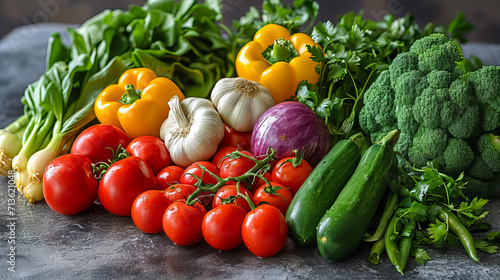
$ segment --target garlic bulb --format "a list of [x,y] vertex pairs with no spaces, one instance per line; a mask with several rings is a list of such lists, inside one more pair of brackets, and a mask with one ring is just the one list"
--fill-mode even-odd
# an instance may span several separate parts
[[266,110],[275,105],[274,100],[270,91],[256,82],[241,78],[223,78],[216,83],[211,93],[211,99],[225,124],[237,131],[242,132],[252,131],[253,128],[258,119]]
[[210,100],[202,98],[187,98],[180,102],[178,97],[174,96],[168,103],[170,107],[168,118],[163,123],[161,127],[160,134],[161,139],[165,141],[165,145],[169,152],[172,160],[175,164],[185,168],[194,162],[208,159],[216,153],[218,146],[224,135],[224,125],[218,113]]

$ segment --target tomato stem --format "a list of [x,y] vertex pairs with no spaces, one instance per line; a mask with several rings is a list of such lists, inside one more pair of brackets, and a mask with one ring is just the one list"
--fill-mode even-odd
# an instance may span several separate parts
[[271,184],[268,180],[258,173],[258,171],[266,166],[271,160],[275,159],[276,150],[269,148],[265,158],[261,160],[256,159],[241,153],[242,152],[236,151],[232,152],[230,156],[231,157],[243,156],[252,160],[256,163],[251,169],[242,175],[236,177],[232,177],[222,178],[216,175],[207,169],[203,166],[199,165],[198,166],[202,171],[207,173],[218,181],[215,185],[203,185],[202,182],[203,175],[199,178],[197,183],[195,185],[197,186],[197,190],[192,193],[186,200],[186,204],[192,206],[196,202],[196,198],[201,192],[208,191],[214,193],[228,182],[231,181],[241,182],[246,180],[252,177],[258,177],[262,179],[269,185]]

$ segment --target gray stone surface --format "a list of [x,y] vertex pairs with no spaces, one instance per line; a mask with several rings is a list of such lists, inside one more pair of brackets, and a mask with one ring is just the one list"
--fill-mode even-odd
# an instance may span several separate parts
[[[73,216],[65,216],[52,211],[45,202],[39,202],[34,205],[27,205],[22,198],[16,199],[12,209],[8,209],[9,181],[4,177],[0,177],[0,279],[16,278],[22,279],[201,279],[397,279],[500,279],[500,254],[479,253],[480,262],[476,263],[471,260],[461,247],[427,248],[432,259],[423,266],[410,259],[404,277],[398,274],[386,256],[378,266],[367,261],[370,246],[363,243],[353,256],[341,262],[324,260],[316,249],[297,248],[289,238],[285,247],[278,255],[268,258],[260,258],[253,255],[243,245],[229,252],[219,252],[203,242],[190,247],[182,247],[174,244],[163,234],[144,234],[135,227],[130,217],[119,217],[108,212],[96,204],[83,213]],[[24,30],[16,30],[0,42],[0,127],[4,126],[23,111],[19,101],[27,84],[37,79],[44,69],[46,38],[55,30],[65,30],[59,25],[36,26],[36,37],[21,44],[16,43]],[[485,219],[492,224],[494,230],[500,230],[500,199],[494,199],[486,206],[490,213]],[[15,246],[15,273],[8,272],[9,255],[11,245]],[[485,56],[480,45],[468,50]],[[12,232],[7,226],[15,221],[15,228]],[[8,244],[9,240],[15,240],[15,244]],[[12,217],[8,210],[14,210]],[[498,65],[500,59],[492,63]]]

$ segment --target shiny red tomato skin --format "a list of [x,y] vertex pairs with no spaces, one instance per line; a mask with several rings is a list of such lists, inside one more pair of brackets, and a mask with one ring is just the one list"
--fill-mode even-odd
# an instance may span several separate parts
[[235,248],[242,244],[241,230],[243,221],[247,213],[247,211],[240,206],[232,204],[223,204],[209,211],[204,217],[202,225],[202,233],[205,240],[210,246],[218,250],[230,250]]
[[266,202],[274,206],[280,210],[284,216],[291,202],[293,195],[290,190],[286,188],[280,184],[275,182],[270,182],[273,187],[282,187],[276,190],[276,194],[266,192],[266,189],[268,189],[268,185],[264,184],[257,189],[253,196],[253,201],[257,206],[262,202]]
[[192,206],[187,205],[185,200],[181,199],[176,201],[169,205],[163,216],[162,223],[164,231],[169,238],[171,240],[176,244],[183,246],[190,246],[199,242],[203,239],[202,230],[202,225],[203,219],[207,211],[198,201]]
[[[219,173],[221,178],[236,177],[240,176],[244,174],[251,169],[257,164],[252,160],[243,156],[241,156],[235,159],[227,158],[222,161]],[[241,151],[241,153],[254,158],[254,155],[247,151]],[[246,184],[242,184],[243,187]],[[229,182],[232,183],[234,182]]]
[[[206,161],[199,161],[192,164],[186,168],[183,174],[180,179],[180,183],[185,184],[189,184],[194,185],[197,183],[197,179],[190,174],[192,174],[199,178],[202,176],[203,171],[198,165],[202,166],[214,174],[218,176],[219,174],[219,170],[213,163]],[[203,176],[202,180],[204,184],[215,184],[219,181],[215,178],[206,172]]]
[[101,180],[99,187],[99,199],[104,208],[110,212],[122,216],[131,216],[131,211],[132,205],[137,196],[143,192],[148,190],[157,189],[154,173],[144,160],[138,157],[131,156],[118,161],[111,165]]
[[166,189],[170,186],[176,184],[178,184],[183,173],[184,173],[184,169],[181,167],[173,165],[166,167],[159,172],[156,177],[157,185],[158,185],[158,189]]
[[311,173],[313,170],[309,163],[302,159],[301,164],[294,168],[291,162],[284,162],[289,159],[293,159],[293,157],[289,158],[284,158],[277,162],[273,169],[272,174],[272,179],[273,181],[281,184],[289,189],[294,196],[303,183]]
[[82,155],[72,154],[68,154],[59,157],[52,161],[47,167],[44,172],[43,189],[45,200],[50,207],[57,212],[66,215],[74,215],[82,212],[90,207],[94,203],[97,198],[98,190],[98,182],[93,176],[91,164],[93,164],[88,157]]
[[259,206],[247,214],[242,225],[242,238],[245,245],[252,253],[260,257],[269,257],[275,255],[281,251],[286,242],[288,229],[285,218],[278,208],[268,204],[264,204]]
[[194,185],[186,184],[176,184],[170,186],[164,190],[164,195],[172,202],[173,202],[180,199],[187,199],[193,192],[197,190],[197,189]]
[[86,129],[81,133],[80,133],[73,143],[71,150],[71,153],[87,156],[93,163],[104,162],[108,163],[113,157],[113,152],[116,151],[119,145],[125,149],[131,141],[122,129],[111,125],[97,124]]
[[[222,204],[221,203],[222,199],[228,198],[230,196],[237,196],[237,192],[236,185],[225,185],[217,191],[212,202],[212,208],[215,208]],[[231,204],[232,204],[238,205],[244,208],[247,212],[252,210],[245,198],[241,197],[240,198],[236,198]],[[239,188],[239,192],[244,195],[248,194],[251,200],[253,200],[253,197],[249,190],[245,188],[240,186]]]
[[238,147],[232,146],[227,146],[218,150],[212,159],[212,163],[218,168],[220,168],[222,161],[223,158],[228,155],[234,151],[238,150]]
[[251,141],[252,131],[248,132],[239,132],[230,127],[225,124],[224,125],[224,129],[225,133],[223,138],[219,144],[218,149],[220,149],[227,146],[233,146],[238,147],[238,146],[244,149],[245,150],[250,150],[251,148]]
[[170,204],[170,200],[165,196],[162,190],[149,190],[142,193],[135,199],[133,204],[131,213],[132,219],[134,223],[142,232],[153,234],[158,233],[163,231],[162,222],[163,215],[167,208]]
[[141,158],[145,160],[151,168],[154,174],[158,174],[162,169],[173,164],[168,151],[163,141],[157,137],[151,136],[140,136],[131,141],[126,148],[128,152],[131,156],[136,156]]

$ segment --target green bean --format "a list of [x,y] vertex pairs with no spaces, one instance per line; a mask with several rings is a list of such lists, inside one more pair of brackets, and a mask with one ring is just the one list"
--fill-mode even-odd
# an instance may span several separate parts
[[396,230],[396,226],[399,218],[397,216],[393,216],[386,230],[384,238],[386,251],[389,258],[392,263],[395,267],[398,272],[402,272],[400,261],[401,257],[397,244],[397,238],[398,234]]
[[395,190],[395,192],[392,192],[386,204],[385,208],[378,226],[374,234],[364,239],[364,241],[369,242],[373,242],[378,240],[383,237],[385,232],[387,228],[387,226],[394,212],[398,196],[398,194]]
[[406,227],[410,227],[411,232],[409,236],[403,236],[399,242],[398,247],[400,254],[400,265],[401,271],[399,270],[397,271],[403,274],[409,258],[415,229],[416,224],[414,220],[410,220],[405,226],[406,229]]
[[457,236],[466,251],[472,260],[479,261],[477,254],[475,243],[474,239],[467,228],[461,223],[458,217],[453,214],[453,213],[446,209],[442,208],[437,214],[438,219],[439,219],[443,222],[447,222],[450,230]]
[[379,264],[381,256],[385,250],[385,242],[384,238],[381,238],[375,242],[374,243],[371,249],[369,256],[369,261],[375,264]]

